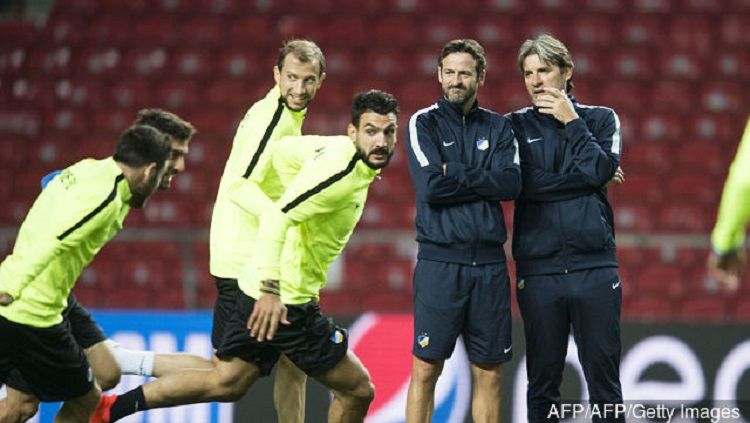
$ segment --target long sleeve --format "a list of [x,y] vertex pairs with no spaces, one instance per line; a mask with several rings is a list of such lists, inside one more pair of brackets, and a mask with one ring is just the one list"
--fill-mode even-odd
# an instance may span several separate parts
[[745,233],[747,225],[750,220],[750,120],[749,120],[740,143],[736,156],[731,165],[727,179],[725,183],[719,208],[717,220],[711,236],[712,248],[719,254],[725,254],[742,247],[745,239]]
[[500,201],[513,200],[519,195],[521,188],[521,176],[518,144],[509,125],[505,125],[499,135],[493,142],[494,149],[489,169],[469,167],[459,162],[447,162],[446,167],[446,177],[456,180],[460,186],[464,186],[478,195],[483,199],[489,201]]
[[567,200],[586,195],[594,191],[597,188],[592,187],[584,176],[579,173],[562,174],[549,172],[536,168],[528,164],[522,164],[523,184],[523,189],[520,197],[527,200],[536,201],[560,201]]
[[584,120],[580,118],[568,123],[565,127],[565,134],[570,142],[575,170],[581,174],[592,187],[602,187],[611,179],[620,163],[621,137],[619,118],[613,110],[608,108],[609,112],[601,123],[599,128],[593,128],[594,132],[589,129]]
[[437,143],[439,142],[432,134],[426,124],[426,119],[418,112],[411,117],[407,134],[407,146],[409,161],[409,168],[412,178],[417,198],[432,204],[448,205],[483,200],[482,196],[461,182],[455,177],[449,177],[443,174],[443,165],[445,161],[441,156]]

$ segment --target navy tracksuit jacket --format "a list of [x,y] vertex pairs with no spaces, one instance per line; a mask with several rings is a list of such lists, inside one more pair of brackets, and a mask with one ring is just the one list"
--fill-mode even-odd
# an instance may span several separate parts
[[[571,98],[579,118],[565,125],[531,106],[508,114],[520,148],[523,188],[516,202],[513,238],[513,255],[517,265],[517,294],[524,321],[529,382],[527,397],[529,421],[558,421],[549,417],[550,406],[560,403],[559,390],[571,326],[593,404],[620,403],[622,399],[619,377],[620,343],[619,322],[621,298],[620,282],[616,270],[614,219],[604,186],[613,176],[620,163],[621,140],[619,119],[611,108],[581,105]],[[613,416],[593,421],[622,421]]]

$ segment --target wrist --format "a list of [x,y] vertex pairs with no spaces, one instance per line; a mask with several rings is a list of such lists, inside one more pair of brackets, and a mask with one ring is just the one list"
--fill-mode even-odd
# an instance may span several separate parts
[[271,294],[279,296],[281,292],[280,287],[280,281],[276,280],[268,279],[260,281],[260,292],[262,293]]

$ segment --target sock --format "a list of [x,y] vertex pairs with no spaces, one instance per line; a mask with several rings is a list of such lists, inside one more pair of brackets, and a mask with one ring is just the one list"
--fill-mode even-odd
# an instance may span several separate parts
[[151,377],[153,376],[153,372],[155,353],[151,351],[143,351],[126,349],[118,345],[112,347],[113,354],[121,368],[123,374],[128,375],[146,376]]
[[142,386],[140,386],[124,394],[117,396],[116,400],[113,404],[110,410],[110,423],[112,423],[122,418],[140,411],[148,410],[144,395]]

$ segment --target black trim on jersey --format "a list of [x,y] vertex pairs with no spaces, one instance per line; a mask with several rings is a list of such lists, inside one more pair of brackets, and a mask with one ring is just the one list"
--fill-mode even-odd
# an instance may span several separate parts
[[305,192],[285,206],[282,210],[283,213],[286,213],[304,201],[343,178],[353,170],[359,158],[359,154],[355,154],[345,169],[335,174],[311,189]]
[[57,239],[61,241],[71,233],[82,226],[88,221],[92,219],[95,215],[102,211],[107,205],[113,201],[116,195],[117,188],[117,184],[124,179],[124,174],[119,174],[115,179],[114,186],[112,190],[106,199],[98,206],[91,212],[84,217],[80,221],[57,237]]
[[243,176],[245,178],[249,177],[257,164],[273,132],[281,117],[284,107],[283,99],[279,98],[278,102],[278,106],[266,130],[254,155]]

